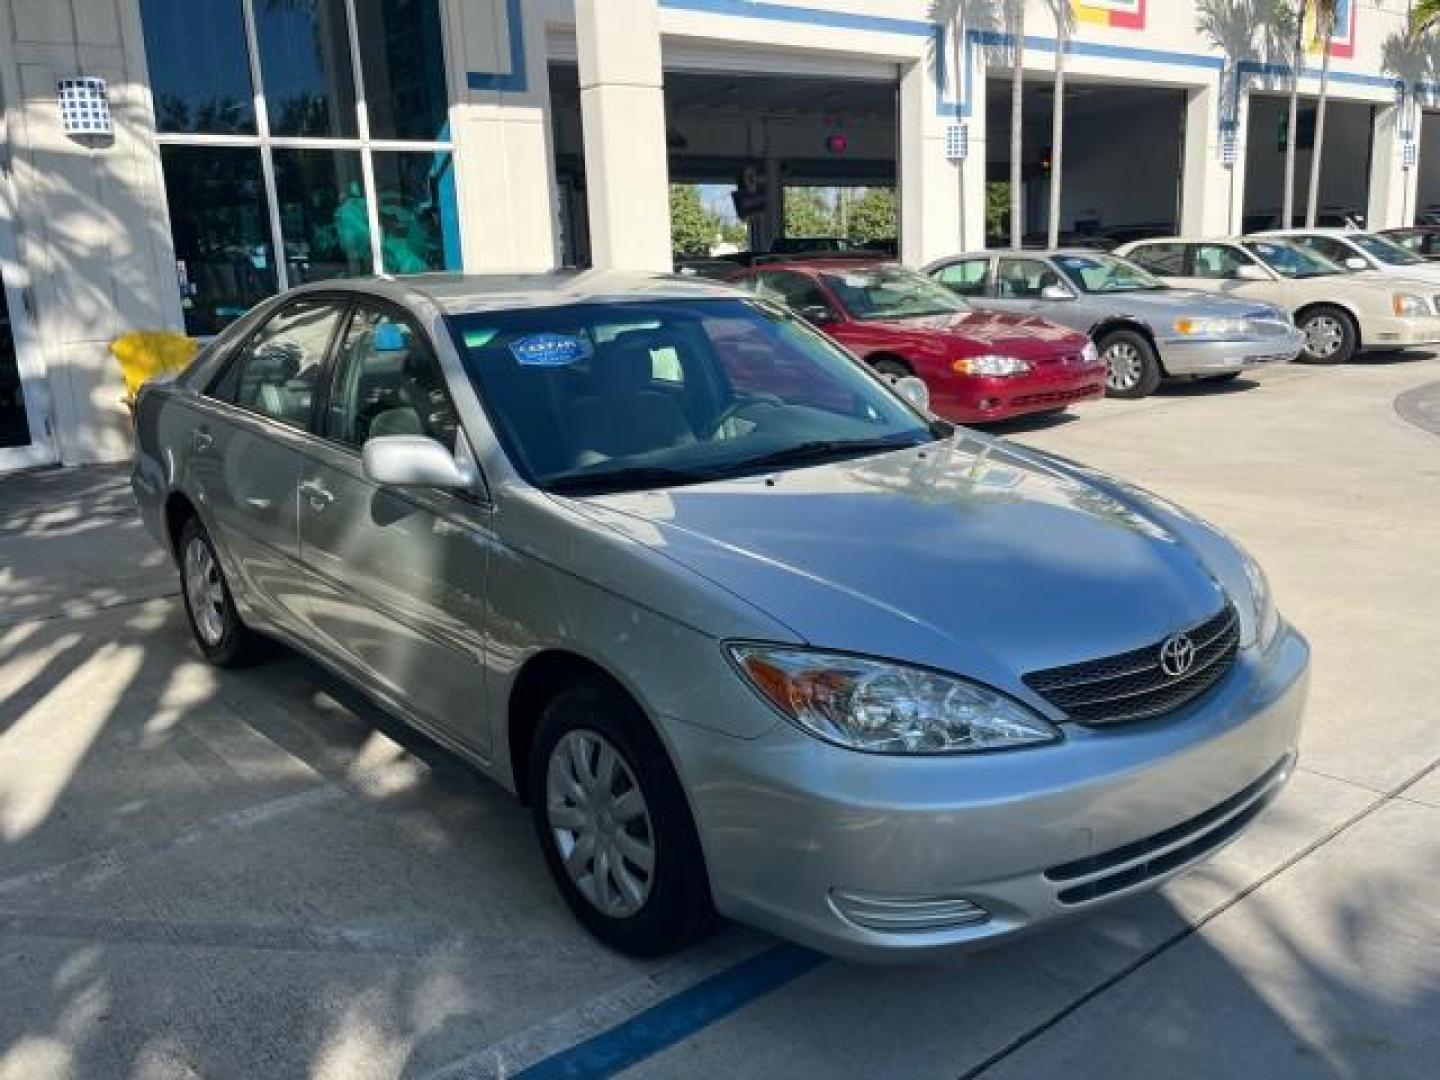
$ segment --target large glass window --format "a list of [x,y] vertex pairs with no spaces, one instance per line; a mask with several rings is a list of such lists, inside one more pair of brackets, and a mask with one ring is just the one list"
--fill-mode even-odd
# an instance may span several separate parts
[[259,299],[295,284],[350,275],[460,269],[461,256],[441,13],[443,0],[139,0],[188,332],[212,335]]
[[421,152],[377,152],[374,156],[375,181],[379,202],[384,272],[397,274],[460,269],[459,233],[451,156],[448,152]]
[[255,5],[256,32],[271,135],[276,136],[312,136],[353,137],[358,135],[354,78],[344,0],[263,0]]
[[162,132],[196,132],[210,134],[255,134],[254,96],[241,0],[141,0],[142,20],[150,80],[158,130]]
[[443,140],[447,138],[448,99],[444,64],[434,60],[443,55],[440,7],[434,0],[355,0],[358,36],[371,136],[378,139]]
[[276,291],[277,277],[259,153],[255,148],[166,145],[161,148],[168,207],[187,333],[207,337],[244,313],[253,304]]
[[293,284],[369,273],[373,264],[368,213],[360,151],[344,150],[277,148],[274,152],[275,181],[289,282]]

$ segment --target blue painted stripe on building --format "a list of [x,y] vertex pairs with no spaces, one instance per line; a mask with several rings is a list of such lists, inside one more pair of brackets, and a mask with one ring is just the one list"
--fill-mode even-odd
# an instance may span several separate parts
[[516,1080],[572,1080],[609,1077],[679,1042],[826,962],[825,956],[796,945],[784,944],[752,957],[660,1003],[609,1030],[539,1062],[519,1074]]
[[765,0],[658,0],[660,7],[671,9],[755,19],[914,36],[929,36],[935,26],[932,22],[833,11],[821,8],[769,2]]
[[[1072,38],[1067,42],[1066,55],[1090,56],[1153,63],[1167,63],[1222,71],[1225,64],[1223,59],[1207,55],[1094,42]],[[983,45],[1010,47],[1014,35],[998,31],[971,30],[966,36],[975,43]],[[1025,49],[1043,52],[1055,52],[1058,40],[1052,37],[1025,35]]]
[[521,0],[507,0],[506,13],[509,53],[509,72],[504,74],[467,72],[467,86],[473,90],[521,93],[528,91],[528,76],[526,67],[525,44]]
[[[1329,77],[1331,81],[1354,84],[1398,89],[1404,86],[1403,80],[1392,77],[1331,70]],[[1291,77],[1292,67],[1286,64],[1252,61],[1239,61],[1236,66],[1237,74],[1257,74],[1271,76]],[[1307,67],[1302,69],[1302,77],[1318,79],[1322,76],[1319,67]]]

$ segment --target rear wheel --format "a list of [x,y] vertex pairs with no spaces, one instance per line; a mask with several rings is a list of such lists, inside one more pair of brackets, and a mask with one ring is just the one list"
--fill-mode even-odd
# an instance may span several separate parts
[[1100,354],[1107,364],[1107,394],[1112,397],[1128,399],[1144,398],[1154,392],[1161,382],[1162,374],[1157,354],[1152,344],[1143,334],[1132,330],[1116,330],[1104,336],[1098,344]]
[[1349,315],[1342,309],[1329,305],[1320,305],[1306,311],[1296,322],[1306,339],[1297,360],[1317,364],[1341,364],[1351,359],[1358,347],[1358,332]]
[[595,936],[616,950],[635,956],[657,956],[677,950],[702,934],[712,918],[708,882],[696,832],[682,789],[661,743],[633,702],[601,681],[583,683],[557,694],[544,711],[531,755],[529,779],[535,825],[551,874],[575,917]]
[[263,655],[265,641],[247,627],[240,618],[222,568],[208,534],[197,517],[191,516],[181,528],[178,544],[183,600],[193,636],[207,660],[220,667],[240,667],[252,663]]

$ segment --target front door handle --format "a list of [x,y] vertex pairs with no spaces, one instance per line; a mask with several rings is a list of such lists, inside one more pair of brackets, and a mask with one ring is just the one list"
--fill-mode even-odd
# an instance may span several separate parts
[[214,436],[207,429],[195,429],[192,434],[192,445],[195,452],[200,453],[204,453],[210,450],[214,443]]
[[323,512],[334,500],[333,494],[318,480],[311,479],[300,484],[299,491],[307,500],[312,510],[316,512]]

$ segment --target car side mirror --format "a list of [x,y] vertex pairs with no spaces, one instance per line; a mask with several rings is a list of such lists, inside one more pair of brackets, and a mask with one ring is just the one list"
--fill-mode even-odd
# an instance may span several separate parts
[[892,384],[897,393],[906,401],[919,411],[928,415],[930,411],[931,398],[928,386],[924,381],[913,375],[906,375],[894,379]]
[[1369,265],[1363,257],[1351,255],[1344,259],[1344,266],[1350,270],[1361,271],[1368,269]]
[[468,490],[475,486],[478,478],[472,465],[458,461],[452,453],[434,439],[418,435],[390,435],[373,437],[364,444],[362,455],[363,470],[367,478],[378,484],[399,487],[429,487],[452,490]]
[[1270,281],[1269,276],[1263,268],[1254,264],[1245,264],[1238,267],[1236,273],[1236,279],[1250,281]]
[[1051,284],[1043,287],[1040,292],[1040,299],[1055,301],[1063,301],[1076,299],[1074,295],[1066,286],[1059,284]]
[[832,324],[839,321],[835,312],[827,306],[822,304],[805,305],[799,309],[799,315],[813,325],[820,326]]

